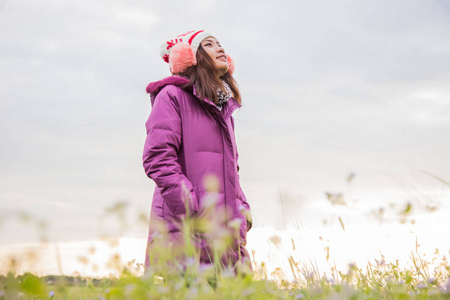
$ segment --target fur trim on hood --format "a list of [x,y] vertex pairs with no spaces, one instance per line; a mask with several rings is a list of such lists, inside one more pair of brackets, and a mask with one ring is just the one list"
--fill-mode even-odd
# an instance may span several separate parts
[[152,105],[157,95],[165,86],[170,85],[174,85],[178,87],[182,88],[188,91],[192,92],[192,86],[186,86],[190,81],[189,79],[184,77],[178,76],[170,76],[159,81],[153,82],[149,84],[148,85],[146,89],[147,93],[149,93],[151,97],[151,101]]

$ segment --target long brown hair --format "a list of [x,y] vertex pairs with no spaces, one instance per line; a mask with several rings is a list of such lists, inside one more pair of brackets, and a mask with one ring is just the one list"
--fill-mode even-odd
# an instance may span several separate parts
[[209,56],[200,44],[196,54],[197,65],[191,66],[183,72],[176,75],[180,75],[190,79],[190,82],[186,85],[190,86],[195,85],[196,92],[201,99],[207,98],[215,104],[218,104],[218,97],[217,92],[219,88],[225,92],[222,82],[223,79],[230,87],[234,98],[239,103],[241,103],[241,96],[236,82],[228,70],[221,78],[214,75],[215,69],[214,61]]

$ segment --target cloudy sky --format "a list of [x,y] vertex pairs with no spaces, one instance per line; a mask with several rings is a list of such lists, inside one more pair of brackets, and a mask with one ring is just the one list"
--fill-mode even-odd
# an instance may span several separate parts
[[[0,0],[0,11],[0,241],[4,244],[36,240],[35,223],[46,219],[48,238],[55,240],[85,239],[98,236],[104,210],[120,201],[128,203],[129,215],[148,214],[154,185],[143,173],[141,157],[145,133],[144,124],[150,111],[150,101],[144,90],[147,84],[170,75],[168,67],[159,57],[159,46],[163,40],[193,29],[204,29],[214,34],[237,63],[235,75],[243,95],[243,107],[235,113],[237,142],[240,154],[241,181],[253,210],[256,225],[282,227],[299,221],[306,227],[324,223],[335,224],[337,214],[344,215],[350,223],[385,205],[401,206],[408,202],[417,204],[416,215],[429,204],[442,210],[449,207],[449,187],[421,171],[425,171],[450,182],[450,4],[445,0],[423,1],[220,1],[206,0],[184,1],[104,1],[49,1]],[[337,212],[326,199],[325,193],[342,193],[350,209]],[[135,235],[145,237],[146,229],[142,227],[133,231]],[[350,185],[346,180],[350,173],[356,174]],[[28,214],[30,220],[24,225],[23,213]]]

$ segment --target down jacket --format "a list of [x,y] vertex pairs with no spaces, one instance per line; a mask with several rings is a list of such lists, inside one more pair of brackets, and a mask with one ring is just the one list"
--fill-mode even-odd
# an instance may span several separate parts
[[[173,76],[149,84],[146,88],[151,97],[152,110],[146,124],[147,136],[144,148],[143,163],[146,174],[156,183],[151,210],[146,262],[146,266],[150,265],[148,253],[151,249],[153,236],[157,231],[155,224],[162,221],[167,227],[168,232],[176,239],[180,236],[180,221],[186,213],[186,205],[183,199],[188,202],[189,214],[196,215],[200,213],[208,192],[203,184],[206,176],[213,175],[218,179],[219,185],[215,206],[225,211],[226,218],[223,226],[229,226],[231,221],[239,226],[239,237],[228,251],[226,262],[235,264],[239,259],[248,260],[249,256],[245,248],[247,231],[252,227],[249,217],[250,208],[239,182],[238,154],[235,141],[233,111],[242,106],[233,98],[229,98],[220,111],[209,99],[200,99],[195,92],[195,86],[186,87],[189,80],[183,77]],[[201,253],[201,263],[212,263],[209,253]]]

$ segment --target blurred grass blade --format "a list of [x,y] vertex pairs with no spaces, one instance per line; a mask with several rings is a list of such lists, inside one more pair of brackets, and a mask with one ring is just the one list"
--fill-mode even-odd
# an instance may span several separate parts
[[432,174],[422,170],[423,173],[441,182],[442,183],[446,184],[446,185],[450,186],[450,183],[444,180],[443,179],[436,176]]
[[344,231],[345,231],[345,227],[343,222],[341,218],[342,217],[338,217],[340,223],[343,230]]

